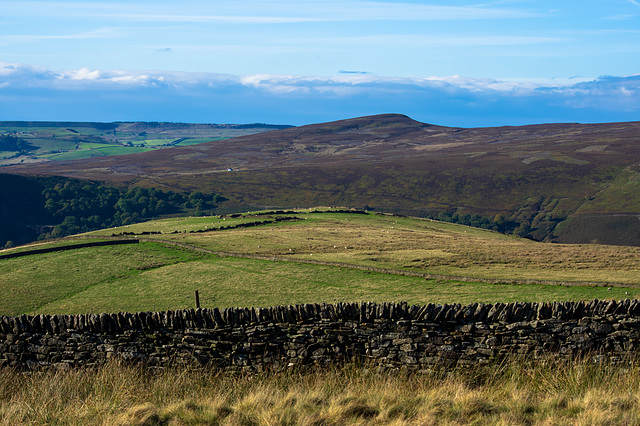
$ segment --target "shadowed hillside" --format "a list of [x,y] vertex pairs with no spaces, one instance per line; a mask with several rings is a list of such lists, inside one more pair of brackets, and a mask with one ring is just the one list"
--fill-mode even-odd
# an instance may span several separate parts
[[343,205],[432,217],[472,224],[480,223],[492,228],[544,241],[640,245],[640,190],[638,185],[640,165],[640,123],[558,124],[467,129],[436,126],[417,122],[403,115],[387,114],[298,127],[184,147],[171,148],[139,154],[4,168],[5,172],[32,175],[59,175],[151,187],[167,190],[215,192],[229,199],[227,206],[285,207],[323,205]]

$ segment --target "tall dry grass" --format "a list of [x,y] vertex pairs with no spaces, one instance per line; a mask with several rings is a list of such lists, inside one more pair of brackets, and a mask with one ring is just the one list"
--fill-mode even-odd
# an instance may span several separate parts
[[374,368],[358,366],[318,370],[313,369],[252,374],[219,372],[186,367],[154,370],[140,366],[112,364],[93,369],[20,373],[6,369],[0,371],[0,424],[120,424],[124,425],[197,424],[249,425],[436,424],[598,424],[640,424],[640,371],[638,362],[627,362],[617,365],[599,364],[588,361],[517,360],[513,362],[469,369],[437,370],[416,373],[379,371]]

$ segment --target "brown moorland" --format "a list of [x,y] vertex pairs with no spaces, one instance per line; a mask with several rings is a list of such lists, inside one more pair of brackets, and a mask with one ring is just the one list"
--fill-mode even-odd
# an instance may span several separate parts
[[4,172],[28,175],[55,175],[182,191],[212,191],[229,199],[227,206],[276,207],[300,207],[320,205],[342,205],[426,216],[440,213],[480,215],[496,222],[512,221],[521,225],[520,234],[539,240],[573,243],[640,245],[640,150],[637,142],[640,138],[640,122],[593,124],[548,124],[512,127],[470,128],[443,127],[418,122],[399,114],[387,114],[291,128],[190,146],[173,148],[138,154],[3,168]]

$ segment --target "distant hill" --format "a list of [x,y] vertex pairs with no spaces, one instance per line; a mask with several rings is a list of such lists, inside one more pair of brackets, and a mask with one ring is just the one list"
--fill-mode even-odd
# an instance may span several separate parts
[[299,207],[322,205],[340,205],[432,217],[510,232],[538,240],[575,243],[598,243],[640,246],[640,122],[593,124],[551,124],[509,127],[475,128],[453,128],[420,123],[402,115],[386,114],[297,127],[189,146],[164,149],[137,154],[5,167],[2,172],[37,176],[57,175],[177,191],[201,191],[219,194],[228,199],[226,206]]
[[184,146],[290,127],[285,125],[251,124],[205,124],[150,122],[117,122],[113,123],[83,122],[13,121],[0,121],[0,166],[15,164],[78,159],[137,153],[175,146]]

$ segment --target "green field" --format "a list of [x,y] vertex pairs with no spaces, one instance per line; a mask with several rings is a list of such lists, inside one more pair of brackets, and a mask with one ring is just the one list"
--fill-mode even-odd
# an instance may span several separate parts
[[146,139],[140,142],[149,147],[152,146],[163,146],[171,144],[174,140],[175,139]]
[[52,154],[40,155],[40,157],[46,159],[54,161],[62,161],[105,156],[131,154],[146,152],[154,149],[153,148],[133,147],[109,144],[93,143],[82,143],[82,149]]
[[53,161],[63,161],[81,159],[95,157],[101,157],[105,155],[98,150],[81,150],[77,151],[72,151],[53,154],[42,155],[41,158]]
[[119,155],[132,154],[150,151],[154,149],[150,148],[133,147],[117,146],[113,146],[111,147],[100,148],[96,150],[98,151],[106,156]]
[[[640,283],[637,274],[640,263],[640,248],[602,245],[574,245],[541,243],[489,231],[444,222],[371,214],[320,213],[308,214],[303,213],[298,215],[245,216],[238,218],[185,218],[154,221],[113,230],[95,231],[89,235],[110,235],[120,233],[162,232],[162,238],[170,241],[187,243],[215,251],[235,252],[266,256],[283,256],[290,259],[313,260],[426,273],[473,277],[506,281],[545,280],[566,282],[621,283],[632,287]],[[210,230],[245,222],[262,222],[278,216],[292,217],[299,220],[219,232]]]
[[[164,310],[193,307],[194,291],[199,290],[202,307],[259,306],[347,301],[406,301],[412,304],[613,299],[640,296],[637,277],[640,260],[637,248],[546,244],[448,223],[369,214],[323,213],[301,212],[297,214],[246,215],[239,217],[210,217],[165,219],[90,233],[95,237],[126,233],[157,233],[138,236],[141,244],[86,248],[0,260],[0,288],[4,291],[0,303],[0,314],[104,312]],[[277,217],[290,219],[277,223],[265,223],[255,227],[233,228],[238,225],[269,221]],[[406,271],[421,274],[446,274],[452,277],[406,276],[398,274]],[[372,267],[389,269],[388,273],[365,270]],[[78,244],[68,238],[54,244]],[[478,282],[489,277],[495,282]],[[17,248],[1,254],[27,249]],[[538,280],[535,285],[526,280]],[[47,247],[48,243],[33,248]]]
[[229,138],[219,137],[214,137],[210,138],[190,138],[186,139],[180,138],[176,138],[150,139],[146,139],[140,142],[147,147],[155,147],[178,146],[187,146],[196,145],[202,143],[220,140],[224,140]]
[[125,122],[113,123],[53,122],[20,122],[0,121],[0,136],[5,134],[14,135],[30,144],[31,148],[19,158],[12,159],[17,152],[0,151],[0,159],[5,159],[3,165],[15,164],[37,160],[61,161],[82,159],[100,156],[109,156],[139,153],[174,146],[186,146],[267,131],[288,126],[256,125],[230,125],[200,124]]
[[190,139],[186,139],[174,145],[177,146],[187,146],[196,145],[202,143],[214,141],[218,141],[222,140],[229,139],[228,137],[215,137],[211,138],[202,138]]
[[92,149],[109,148],[115,146],[112,144],[100,143],[96,143],[84,142],[81,145],[81,149],[85,150],[88,149]]

